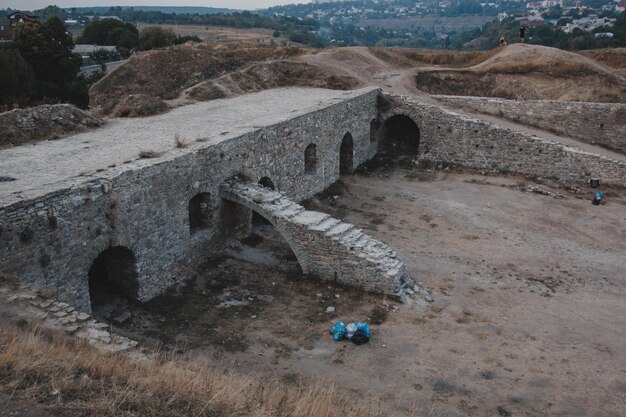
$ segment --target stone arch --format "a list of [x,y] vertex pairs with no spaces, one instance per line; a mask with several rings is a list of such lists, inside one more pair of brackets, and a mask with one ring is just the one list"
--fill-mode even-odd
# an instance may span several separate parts
[[387,118],[383,124],[382,129],[382,139],[379,145],[379,152],[388,154],[403,155],[417,155],[419,151],[420,132],[417,123],[411,117],[404,114],[395,114]]
[[344,136],[341,143],[340,148],[340,175],[351,174],[353,173],[354,150],[353,137],[348,131]]
[[[257,226],[270,225],[272,224],[262,216],[253,210],[252,213],[252,225],[253,227]],[[258,184],[265,188],[272,190],[276,190],[273,181],[269,177],[265,176],[258,181]]]
[[312,143],[306,147],[304,155],[305,157],[305,175],[315,175],[317,168],[317,148],[316,144]]
[[189,227],[190,235],[192,235],[203,230],[211,228],[213,224],[211,202],[211,194],[206,192],[202,192],[195,195],[190,201],[188,206],[189,220]]
[[373,119],[370,123],[370,131],[369,135],[370,139],[370,144],[379,142],[378,141],[378,137],[379,133],[380,125],[379,121],[377,119]]
[[136,261],[133,251],[124,246],[112,246],[103,251],[96,257],[91,266],[88,273],[88,280],[90,301],[92,309],[107,303],[117,296],[135,300],[138,299],[139,286]]

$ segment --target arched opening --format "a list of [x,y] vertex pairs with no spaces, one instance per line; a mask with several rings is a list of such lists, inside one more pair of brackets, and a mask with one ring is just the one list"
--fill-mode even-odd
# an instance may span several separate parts
[[136,259],[132,251],[126,247],[118,246],[114,246],[109,248],[98,255],[98,256],[93,262],[88,274],[89,293],[92,311],[104,306],[113,303],[117,298],[137,300],[138,296],[138,290],[139,288],[136,267]]
[[378,140],[378,136],[379,132],[380,124],[377,119],[373,119],[370,123],[370,143],[376,143]]
[[395,115],[385,121],[383,127],[383,140],[379,147],[381,153],[400,155],[411,155],[415,156],[418,155],[420,135],[418,126],[410,117],[403,115]]
[[316,148],[317,148],[315,144],[311,143],[306,147],[305,152],[305,175],[315,175],[317,168],[317,153]]
[[189,214],[189,226],[190,234],[192,235],[202,230],[208,229],[212,227],[211,193],[199,193],[190,200],[188,208]]
[[348,174],[352,174],[353,170],[353,165],[354,151],[353,140],[352,136],[349,132],[344,135],[340,148],[340,174],[343,175]]
[[275,188],[274,184],[270,178],[268,177],[264,177],[259,180],[258,184],[266,188],[268,188],[272,190],[275,190]]
[[[252,226],[253,230],[259,227],[267,226],[271,226],[271,223],[255,211],[252,211]],[[262,186],[271,190],[275,190],[274,182],[268,177],[264,177],[259,180],[258,184]]]

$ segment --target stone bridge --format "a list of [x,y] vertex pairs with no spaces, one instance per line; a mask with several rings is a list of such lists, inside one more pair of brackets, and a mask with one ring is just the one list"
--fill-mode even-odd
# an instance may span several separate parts
[[220,187],[220,195],[223,199],[237,203],[256,212],[272,224],[289,245],[296,256],[303,272],[322,279],[358,286],[370,291],[394,295],[403,299],[419,289],[407,273],[404,262],[400,259],[398,253],[383,243],[365,234],[353,225],[334,218],[324,213],[309,211],[288,198],[282,193],[255,183],[229,180]]
[[[49,293],[83,311],[90,311],[101,286],[110,287],[130,298],[146,301],[181,283],[211,255],[222,251],[229,243],[250,233],[251,209],[272,222],[290,244],[306,273],[401,297],[410,284],[404,265],[392,250],[345,223],[319,213],[308,212],[295,203],[314,196],[380,153],[401,153],[403,158],[506,171],[566,181],[585,181],[592,175],[607,183],[626,185],[626,165],[622,159],[614,159],[486,122],[413,98],[385,95],[372,87],[353,91],[290,88],[272,90],[181,107],[150,118],[113,120],[100,129],[57,140],[0,150],[0,275],[31,286],[46,288]],[[249,183],[272,183],[283,194],[269,192]],[[233,177],[245,178],[248,183],[231,184]]]

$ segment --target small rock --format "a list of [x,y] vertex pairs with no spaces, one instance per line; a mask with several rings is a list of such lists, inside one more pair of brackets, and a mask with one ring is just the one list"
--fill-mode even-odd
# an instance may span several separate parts
[[322,293],[318,293],[317,292],[316,297],[321,298],[323,297],[323,294]]
[[82,321],[87,320],[90,316],[89,314],[85,313],[79,313],[76,318],[78,319],[76,320]]
[[336,311],[335,307],[331,306],[329,306],[328,308],[327,306],[326,313],[328,314],[332,314],[336,312]]
[[433,302],[433,298],[429,295],[427,295],[423,298],[428,302],[431,303]]
[[66,325],[65,329],[67,333],[72,334],[76,332],[78,330],[79,326],[75,324],[67,326]]
[[408,288],[404,291],[410,295],[414,295],[415,293],[412,289]]
[[250,318],[255,319],[257,318],[257,315],[251,315]]
[[335,294],[335,298],[338,299],[342,298],[341,297],[341,295],[339,294]]
[[125,312],[116,317],[113,318],[113,321],[118,324],[121,324],[127,321],[131,318],[131,314],[129,311],[125,311]]

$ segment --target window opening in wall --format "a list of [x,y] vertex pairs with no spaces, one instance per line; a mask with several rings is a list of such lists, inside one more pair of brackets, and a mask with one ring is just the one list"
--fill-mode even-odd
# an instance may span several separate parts
[[353,164],[354,152],[353,139],[351,133],[346,133],[343,138],[340,148],[340,174],[343,175],[348,174],[352,174],[353,170]]
[[136,267],[136,259],[134,253],[128,248],[121,246],[114,246],[102,252],[98,256],[93,262],[88,273],[88,281],[91,306],[94,313],[101,313],[104,311],[104,319],[110,318],[108,316],[114,313],[113,309],[125,301],[129,300],[136,300],[138,297],[138,281]]
[[190,200],[188,209],[189,213],[189,226],[190,234],[192,235],[202,230],[208,229],[212,227],[211,193],[199,193]]
[[313,175],[316,173],[317,165],[317,155],[316,148],[317,148],[315,144],[309,144],[305,150],[305,175]]

